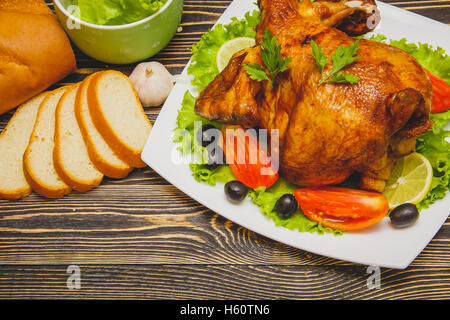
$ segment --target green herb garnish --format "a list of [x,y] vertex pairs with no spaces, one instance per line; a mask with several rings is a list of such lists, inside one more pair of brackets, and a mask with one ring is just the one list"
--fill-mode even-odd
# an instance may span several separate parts
[[[261,49],[261,58],[264,66],[255,63],[251,65],[249,64],[244,65],[244,69],[246,70],[249,75],[251,79],[259,81],[269,80],[273,84],[276,78],[280,72],[284,72],[292,61],[292,58],[281,58],[281,45],[277,45],[277,40],[276,36],[272,36],[270,30],[266,29],[262,41],[260,45]],[[268,75],[265,68],[267,68],[269,74]]]
[[319,81],[318,86],[324,83],[348,83],[353,84],[357,83],[361,79],[357,76],[349,73],[340,72],[343,68],[349,65],[359,59],[360,57],[355,56],[358,49],[358,40],[353,43],[345,48],[340,46],[336,49],[331,57],[333,63],[332,68],[329,74],[325,77],[323,77],[323,71],[325,67],[328,63],[328,59],[323,51],[321,46],[317,44],[314,40],[311,40],[311,45],[313,53],[314,58],[322,76],[321,80]]
[[323,71],[325,67],[328,63],[328,59],[326,55],[323,53],[322,48],[319,44],[318,46],[317,43],[313,40],[310,41],[313,54],[313,56],[320,71],[321,75],[323,74]]

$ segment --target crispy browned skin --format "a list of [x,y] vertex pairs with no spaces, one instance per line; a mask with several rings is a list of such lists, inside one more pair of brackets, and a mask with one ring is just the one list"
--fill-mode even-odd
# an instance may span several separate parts
[[295,4],[297,12],[302,18],[322,23],[328,26],[334,27],[352,36],[357,36],[366,33],[375,27],[379,22],[379,16],[374,14],[378,12],[374,0],[354,0],[350,1],[330,0],[317,0],[313,2],[307,1],[302,1]]
[[[414,152],[416,137],[430,128],[429,114],[431,106],[432,88],[427,75],[415,59],[405,52],[385,44],[364,40],[359,40],[358,60],[343,71],[359,76],[361,80],[356,85],[327,83],[317,86],[321,76],[312,54],[310,38],[321,45],[329,60],[336,47],[349,45],[355,40],[342,31],[329,25],[336,25],[332,18],[324,19],[314,14],[315,10],[304,12],[306,4],[311,8],[313,4],[306,0],[300,3],[296,0],[260,0],[261,21],[257,28],[257,43],[261,38],[265,29],[269,29],[282,46],[282,56],[294,58],[287,71],[278,76],[275,88],[267,81],[259,82],[250,79],[243,67],[247,63],[261,63],[259,47],[243,50],[235,55],[225,70],[201,93],[196,105],[196,112],[206,118],[226,123],[280,130],[280,171],[290,181],[299,185],[312,186],[336,184],[345,180],[355,171],[362,172],[361,187],[369,190],[382,191],[396,160],[403,155]],[[323,73],[327,75],[331,68],[330,62]]]

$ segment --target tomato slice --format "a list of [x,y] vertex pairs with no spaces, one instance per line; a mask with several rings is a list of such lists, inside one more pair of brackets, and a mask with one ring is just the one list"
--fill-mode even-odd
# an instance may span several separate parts
[[247,186],[254,189],[261,187],[268,188],[276,182],[279,176],[277,168],[272,164],[272,160],[265,150],[259,146],[259,141],[240,126],[235,126],[227,125],[222,128],[222,133],[224,137],[224,149],[227,162],[236,178]]
[[432,73],[430,71],[426,70],[428,74],[432,84],[433,88],[433,95],[432,108],[431,112],[436,113],[445,111],[450,109],[450,85],[442,79],[438,77]]
[[310,219],[332,229],[348,231],[362,229],[370,226],[382,220],[387,214],[389,210],[389,204],[387,198],[383,195],[378,193],[352,189],[333,187],[318,187],[316,188],[305,188],[296,190],[294,194],[304,214]]

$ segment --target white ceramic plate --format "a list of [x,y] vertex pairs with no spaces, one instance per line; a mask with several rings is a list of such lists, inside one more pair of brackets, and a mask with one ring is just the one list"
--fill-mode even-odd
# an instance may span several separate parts
[[[191,89],[189,85],[178,83],[167,100],[158,117],[142,155],[142,159],[159,174],[182,191],[200,203],[228,219],[255,232],[277,241],[314,253],[334,258],[363,264],[402,269],[408,266],[430,241],[448,217],[450,205],[450,196],[443,200],[437,202],[429,209],[423,211],[419,220],[413,227],[401,230],[391,228],[388,218],[369,228],[358,232],[349,232],[337,237],[331,234],[320,235],[293,231],[277,226],[263,215],[257,206],[247,199],[241,204],[235,205],[227,201],[221,184],[212,187],[205,183],[199,183],[195,181],[187,164],[178,164],[172,161],[174,157],[180,159],[180,155],[172,141],[172,131],[176,126],[177,111],[181,106],[182,99],[186,90]],[[445,24],[378,2],[382,20],[376,31],[393,39],[407,38],[409,42],[422,42],[442,47],[450,53],[450,28]],[[255,9],[254,0],[234,0],[217,23],[227,24],[234,15],[242,19],[245,12]]]

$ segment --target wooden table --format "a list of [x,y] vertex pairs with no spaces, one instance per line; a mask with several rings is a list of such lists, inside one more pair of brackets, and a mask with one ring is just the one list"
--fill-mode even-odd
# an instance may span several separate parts
[[[372,298],[450,298],[450,220],[448,220],[427,247],[405,271],[381,268],[381,289],[368,290],[366,283],[368,276],[366,267],[332,259],[299,250],[258,235],[223,218],[194,201],[174,187],[149,168],[134,171],[123,180],[105,179],[101,186],[85,194],[74,192],[60,201],[48,200],[35,194],[16,202],[0,201],[0,298],[85,298],[212,299],[266,299],[331,298],[335,299]],[[229,4],[231,0],[211,0],[201,1],[185,0],[182,29],[161,53],[151,59],[164,63],[173,74],[180,73],[191,55],[191,46],[198,41],[203,33],[212,26]],[[391,1],[397,6],[440,21],[450,25],[450,0],[422,1]],[[103,64],[88,57],[75,48],[79,69],[57,86],[82,80],[86,75],[98,70],[113,68],[129,73],[134,66],[115,67]],[[81,289],[69,290],[66,285],[68,265],[78,265],[81,270]],[[160,108],[147,109],[148,116],[154,123]],[[4,128],[12,113],[0,116],[0,130]]]

